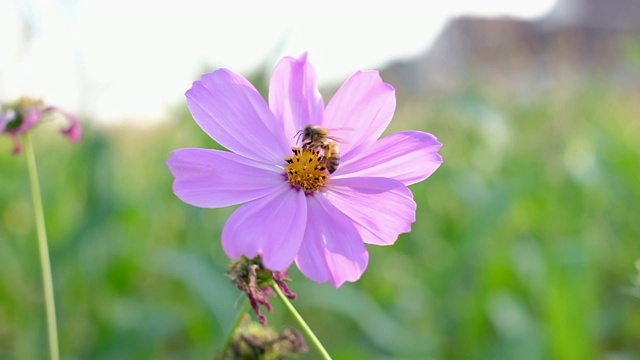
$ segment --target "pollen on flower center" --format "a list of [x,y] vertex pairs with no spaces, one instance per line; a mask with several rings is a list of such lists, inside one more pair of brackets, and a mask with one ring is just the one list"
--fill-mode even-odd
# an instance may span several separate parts
[[290,157],[286,157],[285,160],[288,164],[285,168],[288,177],[288,181],[295,186],[303,189],[307,193],[316,191],[322,187],[328,180],[328,175],[325,158],[321,155],[317,149],[302,149],[295,146],[292,150],[294,155]]

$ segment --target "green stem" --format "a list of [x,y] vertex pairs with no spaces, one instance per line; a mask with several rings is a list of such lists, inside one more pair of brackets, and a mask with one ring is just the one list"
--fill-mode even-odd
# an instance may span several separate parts
[[224,360],[227,352],[232,342],[234,337],[235,331],[241,323],[244,316],[249,310],[250,304],[247,298],[245,298],[244,302],[232,326],[229,330],[220,353],[220,360]]
[[310,340],[325,360],[331,360],[330,356],[319,340],[310,328],[306,323],[302,317],[293,306],[289,300],[282,292],[278,286],[274,284],[271,286],[285,306],[293,316],[296,320],[309,340]]
[[39,184],[35,157],[30,133],[26,133],[24,137],[25,149],[32,195],[38,242],[43,282],[43,287],[47,320],[49,342],[50,360],[59,360],[58,338],[55,309],[55,305],[51,267],[46,232],[42,200]]

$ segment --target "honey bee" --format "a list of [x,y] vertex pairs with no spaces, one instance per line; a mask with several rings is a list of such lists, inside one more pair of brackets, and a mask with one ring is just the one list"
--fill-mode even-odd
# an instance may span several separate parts
[[307,125],[304,129],[298,132],[298,139],[302,136],[302,148],[305,149],[317,150],[322,149],[324,157],[325,164],[330,174],[336,171],[340,163],[340,151],[337,144],[340,140],[329,135],[329,130],[320,126],[314,125]]

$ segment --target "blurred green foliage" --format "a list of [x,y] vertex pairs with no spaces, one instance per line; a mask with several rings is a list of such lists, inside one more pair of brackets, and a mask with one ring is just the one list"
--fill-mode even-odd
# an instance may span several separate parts
[[[516,103],[471,90],[460,95],[408,101],[401,98],[391,131],[413,128],[435,133],[443,143],[444,164],[430,179],[412,187],[419,209],[412,233],[402,235],[393,247],[371,247],[370,265],[360,282],[335,289],[327,284],[314,284],[292,269],[292,287],[300,296],[294,303],[335,359],[634,359],[640,354],[640,301],[634,288],[635,262],[640,256],[640,149],[639,94],[593,85],[579,91],[551,93],[542,98]],[[50,243],[63,359],[211,359],[233,321],[241,295],[224,276],[228,262],[219,243],[220,230],[232,209],[199,209],[180,202],[171,191],[172,177],[164,163],[173,148],[215,146],[183,109],[171,123],[158,125],[133,124],[107,128],[86,126],[83,142],[73,146],[52,133],[58,130],[44,124],[34,133]],[[9,138],[0,138],[0,359],[46,359],[46,329],[36,242],[24,156],[11,156]],[[275,311],[269,319],[276,328],[294,322],[274,298]],[[305,358],[318,358],[313,349]]]

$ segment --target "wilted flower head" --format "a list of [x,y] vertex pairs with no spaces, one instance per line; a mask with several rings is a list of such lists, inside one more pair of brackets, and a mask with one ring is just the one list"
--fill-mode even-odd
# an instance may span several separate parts
[[289,359],[309,350],[302,335],[296,330],[289,328],[285,328],[278,332],[269,327],[250,321],[250,317],[246,316],[242,321],[241,325],[235,330],[230,346],[230,351],[222,358],[223,354],[219,354],[214,358],[219,360],[228,359],[266,359],[264,360]]
[[43,120],[48,117],[58,114],[66,118],[71,124],[60,131],[73,142],[78,142],[81,137],[81,129],[77,117],[56,107],[47,106],[40,100],[24,97],[16,101],[4,104],[0,104],[0,135],[4,133],[8,134],[13,138],[14,142],[13,154],[19,154],[22,150],[22,144],[20,139],[20,135],[28,131]]
[[[261,257],[265,266],[272,270],[286,270],[294,261],[304,275],[318,282],[331,281],[336,288],[345,282],[358,280],[368,265],[368,253],[365,244],[392,245],[400,233],[409,232],[415,219],[416,204],[407,186],[423,180],[433,173],[443,161],[438,152],[442,144],[431,134],[418,131],[404,131],[378,139],[390,122],[395,109],[395,89],[382,81],[377,71],[358,71],[346,80],[326,107],[318,90],[315,72],[304,53],[300,58],[284,57],[275,68],[270,82],[268,104],[245,78],[227,69],[220,69],[202,76],[186,93],[188,106],[197,124],[212,138],[232,152],[197,148],[185,148],[174,151],[167,163],[175,178],[173,190],[182,201],[195,206],[211,208],[242,204],[229,218],[222,231],[222,246],[231,259]],[[319,139],[315,130],[323,132]]]
[[288,279],[286,271],[271,271],[265,268],[259,256],[253,259],[249,259],[243,256],[239,260],[234,262],[228,271],[228,275],[237,288],[246,294],[251,306],[262,325],[267,325],[267,318],[259,309],[262,304],[270,313],[273,309],[267,297],[275,295],[271,287],[273,285],[279,287],[284,295],[291,299],[297,298],[297,295],[291,291],[286,282]]

